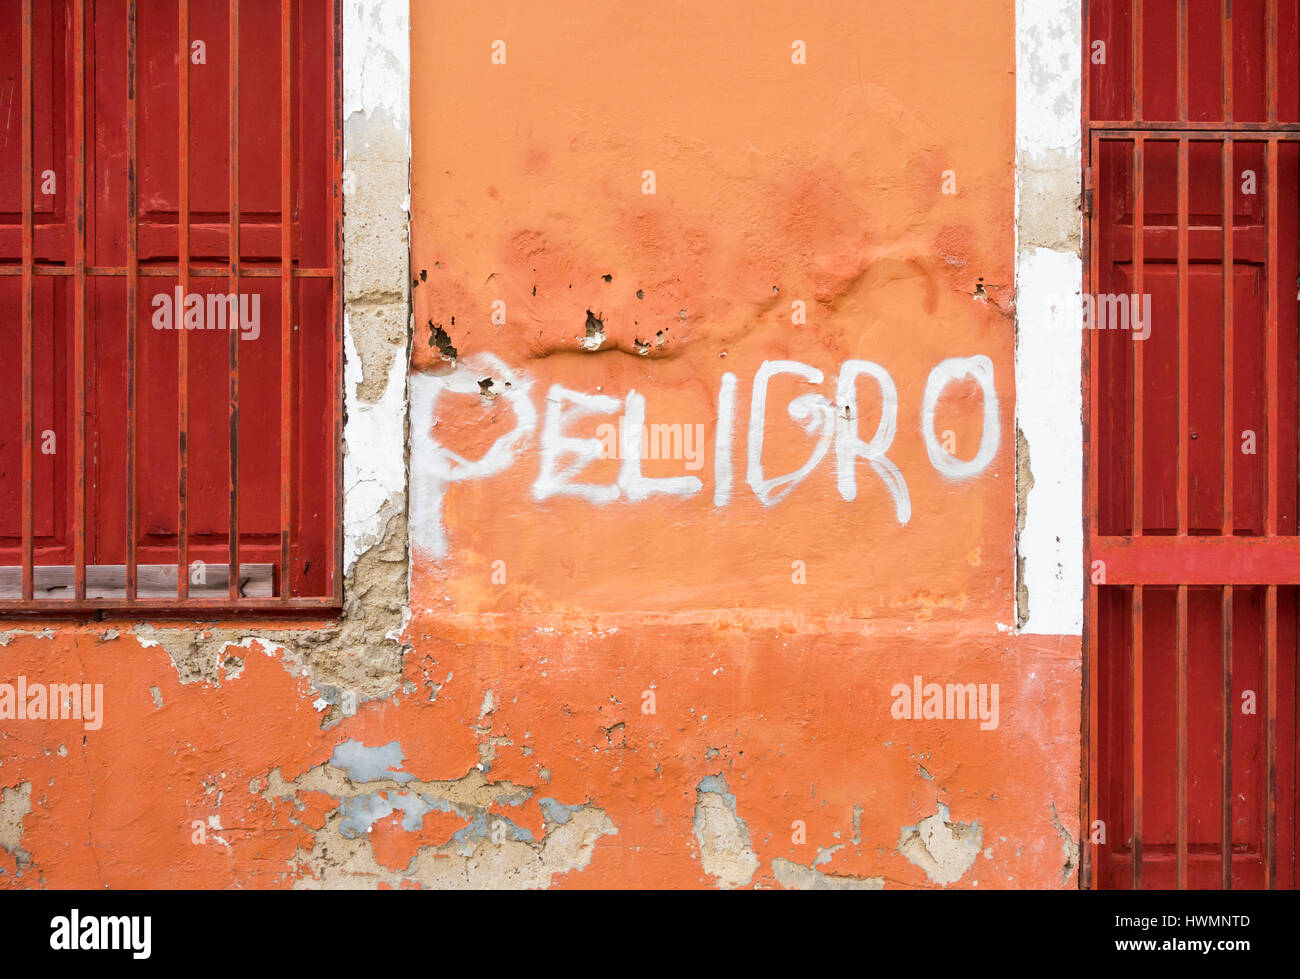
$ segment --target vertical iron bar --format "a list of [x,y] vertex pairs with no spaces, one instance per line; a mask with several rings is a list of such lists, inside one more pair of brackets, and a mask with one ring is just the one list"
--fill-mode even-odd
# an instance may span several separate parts
[[178,151],[178,271],[181,294],[181,309],[177,310],[178,342],[178,545],[177,559],[178,598],[183,601],[188,598],[189,572],[188,547],[188,447],[189,397],[188,374],[188,341],[183,312],[189,292],[190,244],[189,157],[190,128],[189,109],[189,0],[178,0],[179,63],[178,74]]
[[138,252],[137,75],[138,0],[129,0],[128,19],[127,179],[128,183],[127,224],[127,328],[126,332],[127,354],[126,499],[126,600],[132,603],[136,600],[138,592],[136,477],[137,411],[136,396],[136,347],[138,268]]
[[1134,122],[1141,122],[1143,118],[1143,91],[1144,79],[1143,62],[1144,26],[1141,0],[1132,0],[1131,17],[1133,31],[1132,35],[1133,81],[1133,107],[1132,116]]
[[[333,101],[334,142],[333,147],[333,181],[334,221],[333,276],[332,280],[334,311],[334,375],[333,379],[334,413],[333,445],[342,446],[344,409],[342,376],[344,343],[343,334],[344,299],[343,294],[343,196],[342,187],[343,165],[343,71],[342,0],[333,0],[334,15],[331,28],[334,45]],[[343,484],[343,453],[337,450],[334,454],[333,493],[334,506],[333,549],[331,560],[332,600],[341,603],[343,596],[342,566],[343,506],[341,488]]]
[[1279,482],[1279,428],[1278,277],[1277,258],[1279,245],[1278,214],[1279,175],[1278,166],[1278,140],[1274,137],[1267,142],[1267,177],[1268,181],[1266,258],[1267,272],[1267,315],[1265,384],[1268,416],[1267,496],[1266,535],[1272,537],[1278,534]]
[[291,575],[290,560],[292,505],[291,486],[292,464],[292,139],[292,14],[291,0],[281,0],[281,286],[280,471],[281,480],[280,493],[280,597],[287,600],[291,592]]
[[1222,0],[1221,41],[1221,117],[1226,124],[1231,123],[1234,117],[1234,82],[1233,73],[1234,69],[1233,56],[1234,35],[1232,17],[1232,0]]
[[[241,247],[240,236],[240,143],[239,139],[240,97],[239,0],[230,0],[228,20],[229,36],[229,119],[230,129],[229,208],[229,247],[231,292],[241,306],[239,268]],[[239,598],[239,547],[240,541],[239,494],[239,349],[241,330],[233,328],[229,334],[229,391],[228,416],[230,449],[229,458],[228,596],[232,602]]]
[[1144,703],[1143,586],[1139,584],[1132,588],[1131,627],[1132,670],[1131,683],[1131,719],[1133,736],[1132,795],[1132,889],[1142,890],[1144,767],[1144,726],[1143,709]]
[[75,151],[74,194],[75,217],[74,342],[74,542],[74,597],[82,602],[86,596],[86,453],[85,430],[86,402],[86,322],[85,318],[86,260],[85,156],[85,0],[75,0],[73,34],[74,100],[73,126]]
[[[1143,588],[1139,583],[1132,590],[1131,628],[1132,668],[1131,686],[1132,746],[1132,886],[1135,891],[1142,888],[1144,753],[1143,707],[1144,703]],[[1133,330],[1132,353],[1133,360],[1132,417],[1133,433],[1131,451],[1132,479],[1131,523],[1133,537],[1143,534],[1144,434],[1144,344]],[[1145,224],[1145,138],[1139,134],[1134,140],[1133,163],[1134,183],[1132,221],[1133,281],[1138,311],[1143,309]],[[1144,322],[1142,328],[1144,332],[1151,325]]]
[[1268,124],[1274,125],[1278,124],[1278,85],[1279,53],[1277,41],[1277,29],[1278,13],[1276,0],[1267,0],[1266,47],[1265,57],[1266,63],[1266,113]]
[[1180,123],[1187,123],[1189,118],[1189,98],[1190,78],[1188,72],[1188,0],[1179,0],[1177,11],[1177,73],[1176,78],[1178,118]]
[[[1268,277],[1267,300],[1266,386],[1268,410],[1268,450],[1267,465],[1268,509],[1265,532],[1271,537],[1278,535],[1278,515],[1280,499],[1279,472],[1279,334],[1278,320],[1279,304],[1278,278],[1279,232],[1279,143],[1276,137],[1268,139],[1267,266]],[[1271,583],[1267,589],[1265,694],[1266,706],[1265,748],[1266,766],[1266,818],[1265,822],[1266,888],[1276,887],[1277,744],[1276,731],[1277,707],[1277,586]],[[1270,64],[1276,63],[1276,48],[1270,48]],[[1270,13],[1275,13],[1273,0],[1270,0]]]
[[33,502],[34,460],[33,453],[34,431],[34,259],[33,150],[33,21],[32,0],[22,0],[22,84],[21,96],[22,135],[21,139],[22,277],[23,301],[22,340],[22,433],[23,445],[22,468],[22,598],[31,601],[34,593],[34,527]]
[[[1086,672],[1083,685],[1082,766],[1083,770],[1082,801],[1088,820],[1099,818],[1099,780],[1097,770],[1096,748],[1099,739],[1097,714],[1099,673],[1098,664],[1098,585],[1092,583],[1089,567],[1085,563],[1085,630]],[[1087,422],[1085,462],[1086,466],[1085,531],[1095,534],[1099,500],[1097,443],[1090,436],[1099,431],[1099,401],[1094,391],[1099,365],[1096,324],[1089,324],[1080,342],[1086,362],[1085,370],[1090,383],[1084,385],[1084,409]],[[1088,258],[1086,292],[1095,295],[1099,274],[1098,250],[1095,241],[1095,223],[1093,214],[1088,214],[1083,222]],[[1084,889],[1092,888],[1095,877],[1095,847],[1090,841],[1081,846],[1080,886]],[[1095,134],[1090,137],[1085,181],[1089,179],[1099,155],[1099,140]],[[1095,195],[1096,187],[1088,187]]]
[[[1178,204],[1177,208],[1178,254],[1178,387],[1177,512],[1178,534],[1186,537],[1189,527],[1188,472],[1189,388],[1189,293],[1188,270],[1189,176],[1189,139],[1183,135],[1178,141]],[[1188,718],[1187,714],[1188,686],[1187,586],[1179,585],[1177,592],[1176,657],[1177,793],[1176,873],[1178,890],[1187,888],[1188,826]],[[1185,2],[1180,7],[1180,35],[1186,31]],[[1184,100],[1181,111],[1184,120],[1186,104]],[[1180,43],[1180,61],[1184,49]]]
[[[1133,369],[1132,413],[1133,440],[1131,452],[1132,480],[1131,520],[1133,537],[1143,535],[1144,462],[1144,348],[1139,331],[1134,330],[1132,347]],[[1134,141],[1134,185],[1132,227],[1133,281],[1138,311],[1144,309],[1145,187],[1145,136],[1137,135]],[[1142,323],[1142,333],[1150,327],[1150,323]]]
[[1188,273],[1189,197],[1189,139],[1181,135],[1178,141],[1177,218],[1178,334],[1178,431],[1176,477],[1177,534],[1187,536],[1189,525],[1188,484],[1189,380],[1189,277]]
[[1232,685],[1233,657],[1233,607],[1234,589],[1232,585],[1227,585],[1223,588],[1221,600],[1222,651],[1221,782],[1221,823],[1220,827],[1221,853],[1221,889],[1228,890],[1232,889],[1232,730],[1233,708]]
[[1176,705],[1175,722],[1177,729],[1176,747],[1177,757],[1177,777],[1176,888],[1183,891],[1187,887],[1189,818],[1188,797],[1189,766],[1188,743],[1188,694],[1189,672],[1188,641],[1188,587],[1180,584],[1177,588],[1176,609]]
[[[1222,268],[1223,372],[1223,443],[1222,536],[1234,537],[1234,471],[1238,443],[1234,432],[1235,366],[1234,305],[1235,271],[1234,213],[1235,209],[1234,146],[1230,136],[1224,136],[1221,154],[1223,264]],[[1229,584],[1223,588],[1221,604],[1222,645],[1221,791],[1221,885],[1224,890],[1232,888],[1232,825],[1233,613],[1233,586]],[[1230,99],[1224,98],[1227,111],[1231,111]]]

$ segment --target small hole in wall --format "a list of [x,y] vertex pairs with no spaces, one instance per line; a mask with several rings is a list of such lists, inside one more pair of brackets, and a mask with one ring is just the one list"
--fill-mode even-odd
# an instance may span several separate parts
[[644,300],[644,290],[638,289],[636,292],[636,297],[640,300]]
[[605,274],[601,276],[604,281],[608,283],[611,282],[613,277],[612,274]]
[[452,342],[450,335],[440,325],[432,323],[431,319],[428,323],[430,331],[429,346],[436,348],[443,357],[452,360],[457,359],[458,353]]

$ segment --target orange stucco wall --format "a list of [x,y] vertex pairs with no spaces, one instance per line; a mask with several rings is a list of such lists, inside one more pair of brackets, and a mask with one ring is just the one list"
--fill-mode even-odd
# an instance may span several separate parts
[[[632,5],[568,0],[561,13],[539,4],[413,3],[411,18],[413,364],[409,644],[393,692],[323,726],[318,694],[269,624],[238,627],[255,640],[187,674],[184,655],[129,622],[13,629],[0,653],[6,674],[104,682],[106,724],[94,732],[73,721],[7,726],[0,734],[0,785],[31,797],[0,855],[0,886],[397,886],[495,884],[574,886],[1074,886],[1079,774],[1079,638],[1016,634],[1014,343],[1014,32],[1011,0],[965,5],[923,0],[903,4],[738,2]],[[691,448],[641,462],[643,478],[696,477],[696,484],[641,483],[618,457],[575,463],[573,440],[604,439],[635,397],[643,395],[647,422],[691,432]],[[921,681],[999,686],[997,722],[899,717],[897,693]],[[987,358],[997,408],[970,376],[943,386],[932,436],[955,463],[997,440],[992,457],[968,477],[945,475],[927,451],[921,416],[927,382],[949,358]],[[879,364],[898,391],[892,409],[871,376],[858,378],[855,413],[835,389],[844,363]],[[805,478],[772,487],[766,503],[751,484],[750,449],[760,431],[765,479],[814,463]],[[874,435],[883,412],[897,416],[888,462],[839,454]],[[717,442],[724,375],[735,376],[728,494]],[[755,424],[755,377],[783,361],[807,365],[807,377],[775,375]],[[563,392],[608,398],[578,418]],[[348,763],[355,741],[381,774]]]

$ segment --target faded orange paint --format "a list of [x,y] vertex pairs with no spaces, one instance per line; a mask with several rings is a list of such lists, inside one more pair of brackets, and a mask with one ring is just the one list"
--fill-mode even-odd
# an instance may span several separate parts
[[[1079,838],[1079,638],[1016,635],[1013,323],[1014,30],[1010,0],[971,5],[759,2],[633,6],[571,0],[560,15],[531,3],[412,5],[414,381],[438,383],[486,354],[499,358],[539,415],[504,472],[451,485],[437,507],[413,476],[410,646],[395,693],[326,728],[311,684],[290,656],[258,645],[224,650],[209,679],[183,680],[166,649],[142,643],[129,622],[15,631],[1,652],[4,677],[105,682],[107,723],[88,733],[76,721],[7,723],[0,734],[0,786],[31,785],[31,811],[21,820],[24,863],[0,849],[0,887],[407,885],[443,882],[417,865],[422,852],[444,861],[455,833],[475,834],[474,807],[544,842],[564,825],[547,806],[599,808],[612,826],[589,834],[590,861],[542,881],[557,886],[715,886],[696,830],[701,798],[724,780],[757,866],[746,884],[775,886],[778,860],[893,886],[939,886],[903,845],[908,829],[946,806],[953,824],[979,825],[980,848],[954,886],[1072,887],[1071,843]],[[548,390],[554,385],[589,394],[645,396],[648,423],[704,426],[699,470],[678,459],[644,461],[645,476],[699,476],[697,494],[595,504],[576,498],[535,499]],[[817,442],[785,410],[793,397],[816,392],[832,403],[843,362],[876,361],[898,385],[898,430],[888,455],[907,481],[912,511],[905,526],[873,466],[856,459],[857,499],[837,492],[834,449],[784,500],[764,507],[745,479],[753,379],[765,361],[796,360],[824,372],[822,384],[776,378],[769,395],[762,463],[769,477],[800,467]],[[375,861],[331,875],[316,848],[353,803],[331,758],[349,740],[374,749],[397,741],[403,759],[373,801],[380,811],[414,796],[401,785],[475,780],[520,791],[482,792],[473,807],[425,811],[408,830],[401,809],[376,816],[363,840]],[[956,481],[936,472],[921,437],[921,403],[929,372],[948,357],[989,357],[998,396],[998,451],[980,474]],[[444,448],[475,460],[518,421],[499,374],[484,397],[441,393],[434,425],[412,427],[415,454]],[[1000,722],[895,719],[892,688],[923,680],[1000,685]],[[966,380],[947,388],[933,425],[969,460],[981,438],[984,397]],[[727,371],[737,376],[733,490],[724,506],[714,503],[719,384]],[[860,437],[870,439],[882,407],[878,387],[860,378]],[[621,463],[601,458],[572,481],[613,485]],[[572,423],[566,435],[591,439],[622,407]],[[583,349],[589,311],[604,323],[599,349]],[[458,353],[455,365],[432,342],[435,324]],[[791,64],[793,41],[806,42],[807,64]],[[505,64],[492,64],[492,41],[505,40]],[[940,193],[945,170],[955,174],[957,194]],[[245,627],[274,643],[276,625]],[[794,301],[806,304],[806,323],[791,322]],[[445,557],[428,546],[443,532]]]

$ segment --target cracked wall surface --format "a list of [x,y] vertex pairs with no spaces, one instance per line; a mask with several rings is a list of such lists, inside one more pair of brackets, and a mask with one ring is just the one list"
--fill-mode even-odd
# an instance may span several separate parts
[[[1033,244],[1069,250],[1068,159],[1018,160],[1013,0],[961,11],[940,0],[870,7],[838,0],[795,14],[778,3],[694,5],[674,16],[591,0],[566,0],[564,17],[523,3],[417,5],[344,2],[345,254],[344,611],[331,620],[0,622],[0,677],[103,682],[105,725],[96,731],[72,720],[0,722],[0,887],[534,888],[633,887],[844,889],[1073,886],[1077,852],[1079,638],[1067,629],[1021,631],[1017,537],[1040,532],[1017,521],[1016,190],[1022,166],[1047,171],[1032,209]],[[897,688],[915,681],[998,686],[997,721],[899,716]],[[849,431],[869,442],[889,408],[879,375],[860,375],[853,399],[836,385],[842,363],[878,364],[897,390],[889,459],[909,490],[905,520],[891,471],[878,456],[844,454]],[[637,461],[615,423],[638,408],[657,449]],[[928,417],[922,407],[935,368],[954,358],[987,372],[953,376]],[[761,500],[749,455],[756,430],[765,436],[758,464],[768,478],[810,469]],[[957,463],[976,458],[989,427],[998,438],[977,471],[957,475],[926,441],[924,425]],[[772,377],[755,427],[756,379],[765,364],[790,362],[821,373]],[[614,448],[582,463],[565,437]]]

